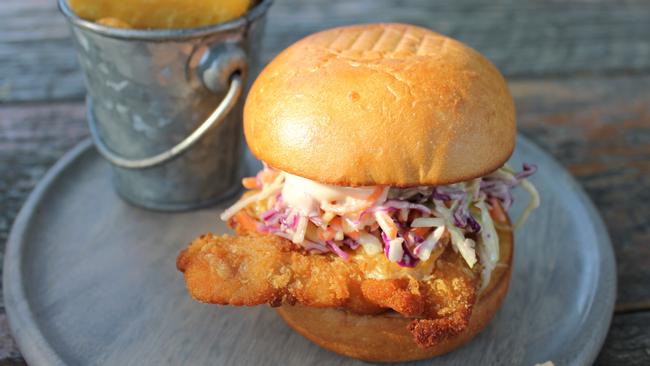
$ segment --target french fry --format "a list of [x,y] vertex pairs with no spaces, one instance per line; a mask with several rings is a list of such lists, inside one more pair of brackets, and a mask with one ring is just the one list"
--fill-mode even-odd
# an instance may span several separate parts
[[191,28],[224,22],[240,16],[249,8],[252,0],[131,0],[127,2],[110,0],[69,0],[69,5],[76,14],[82,18],[110,26],[122,28],[130,27],[141,29]]
[[131,25],[119,19],[110,17],[106,17],[100,19],[96,21],[96,23],[107,26],[117,28],[132,28]]

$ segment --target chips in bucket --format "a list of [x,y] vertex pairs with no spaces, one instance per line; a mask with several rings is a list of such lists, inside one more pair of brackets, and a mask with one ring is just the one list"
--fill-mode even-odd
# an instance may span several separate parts
[[105,17],[96,21],[96,23],[111,27],[118,28],[132,28],[132,26],[124,21],[116,18],[109,17]]
[[79,17],[112,27],[125,28],[154,29],[192,28],[224,22],[238,17],[245,13],[250,6],[252,0],[134,0],[126,1],[104,0],[69,0],[69,4],[72,9]]

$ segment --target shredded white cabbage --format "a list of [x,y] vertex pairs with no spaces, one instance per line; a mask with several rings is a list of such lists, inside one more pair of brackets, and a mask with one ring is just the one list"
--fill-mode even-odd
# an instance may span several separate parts
[[402,246],[403,241],[404,243],[404,238],[396,238],[394,239],[389,241],[389,248],[388,259],[392,262],[397,262],[401,260],[403,256],[404,252]]
[[389,239],[394,239],[394,237],[391,237],[389,233],[393,231],[392,229],[395,225],[391,217],[385,212],[381,211],[377,211],[374,216],[378,224],[386,235],[387,235]]
[[379,254],[382,250],[382,245],[379,239],[373,235],[368,233],[360,233],[358,241],[363,248],[366,253],[370,255]]
[[440,218],[428,217],[421,217],[413,220],[410,226],[414,228],[425,227],[437,227],[444,226],[445,224],[444,220]]
[[308,222],[309,222],[307,217],[302,215],[299,215],[298,222],[296,228],[296,230],[292,238],[293,243],[299,244],[303,242],[307,228],[307,226]]
[[452,213],[455,208],[456,203],[451,208],[447,208],[443,202],[439,200],[434,200],[435,208],[434,212],[441,216],[444,219],[445,227],[450,234],[452,246],[457,252],[458,251],[471,269],[477,261],[475,249],[474,241],[468,238],[467,241],[464,234],[458,227],[456,227],[453,223]]
[[277,193],[281,190],[283,186],[284,174],[280,173],[273,182],[273,183],[268,186],[264,187],[261,192],[249,196],[241,199],[223,212],[220,216],[221,220],[226,221],[233,217],[238,212],[252,203],[261,200],[265,199],[272,195]]
[[538,192],[534,186],[526,179],[521,181],[521,186],[530,194],[531,198],[528,205],[517,220],[514,226],[515,230],[521,226],[527,219],[530,213],[540,205],[540,197]]
[[477,260],[476,252],[475,247],[475,242],[470,238],[465,238],[464,240],[460,240],[456,243],[456,247],[459,251],[461,255],[471,269],[476,264]]
[[481,289],[484,289],[488,284],[492,273],[500,257],[499,239],[487,206],[483,200],[475,205],[480,211],[481,215],[479,221],[481,228],[480,237],[481,235],[481,242],[479,246],[479,255],[483,268]]
[[425,261],[429,259],[432,252],[437,246],[445,231],[444,225],[439,225],[432,233],[428,235],[426,239],[421,243],[419,245],[419,249],[416,255],[420,260]]

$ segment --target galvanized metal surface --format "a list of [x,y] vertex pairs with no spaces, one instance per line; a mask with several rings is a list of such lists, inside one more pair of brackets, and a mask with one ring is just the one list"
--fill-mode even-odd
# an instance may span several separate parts
[[[242,97],[225,118],[221,118],[229,111],[218,107],[233,89],[227,82],[235,72],[245,79],[248,68],[257,72],[261,36],[270,0],[263,0],[244,16],[222,24],[187,30],[139,30],[110,28],[80,19],[71,12],[64,0],[59,0],[59,5],[71,28],[72,36],[92,103],[88,119],[97,126],[100,149],[114,165],[113,180],[118,193],[127,200],[140,206],[162,210],[182,210],[209,205],[231,194],[236,187],[240,176],[236,163],[242,153],[241,122]],[[185,144],[186,138],[199,129],[215,110],[220,112],[213,128],[204,128],[204,134],[191,145]]]
[[[5,254],[3,279],[5,304],[13,334],[25,358],[30,365],[281,365],[366,365],[321,349],[288,328],[272,309],[265,306],[236,308],[199,304],[188,296],[182,276],[174,267],[176,253],[198,234],[207,231],[222,233],[228,231],[217,218],[221,208],[174,214],[147,211],[128,205],[114,195],[107,180],[108,166],[86,142],[68,154],[52,168],[30,196],[15,223]],[[539,171],[532,179],[542,196],[542,205],[516,234],[514,268],[510,291],[494,319],[480,335],[464,347],[443,357],[410,365],[530,365],[551,360],[557,365],[587,365],[593,362],[604,339],[612,314],[616,288],[616,271],[611,245],[603,223],[594,207],[577,183],[555,161],[526,139],[520,137],[512,163],[517,166],[523,161],[538,163]],[[525,195],[518,194],[513,216],[526,204]]]

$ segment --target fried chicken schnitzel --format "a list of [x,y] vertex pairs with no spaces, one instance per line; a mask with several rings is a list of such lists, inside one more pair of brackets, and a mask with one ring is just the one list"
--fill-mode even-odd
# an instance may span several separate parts
[[244,306],[267,304],[274,306],[299,304],[314,307],[344,308],[358,314],[376,314],[388,311],[393,311],[413,319],[409,327],[416,342],[422,346],[433,345],[442,338],[455,334],[465,328],[476,300],[480,276],[478,271],[467,268],[461,256],[451,250],[447,250],[437,259],[433,272],[424,280],[409,278],[381,279],[368,278],[363,269],[367,264],[362,256],[353,256],[347,261],[333,254],[309,254],[287,240],[271,235],[250,234],[243,236],[219,236],[207,234],[198,238],[178,255],[177,268],[184,273],[189,291],[196,300],[214,304]]

